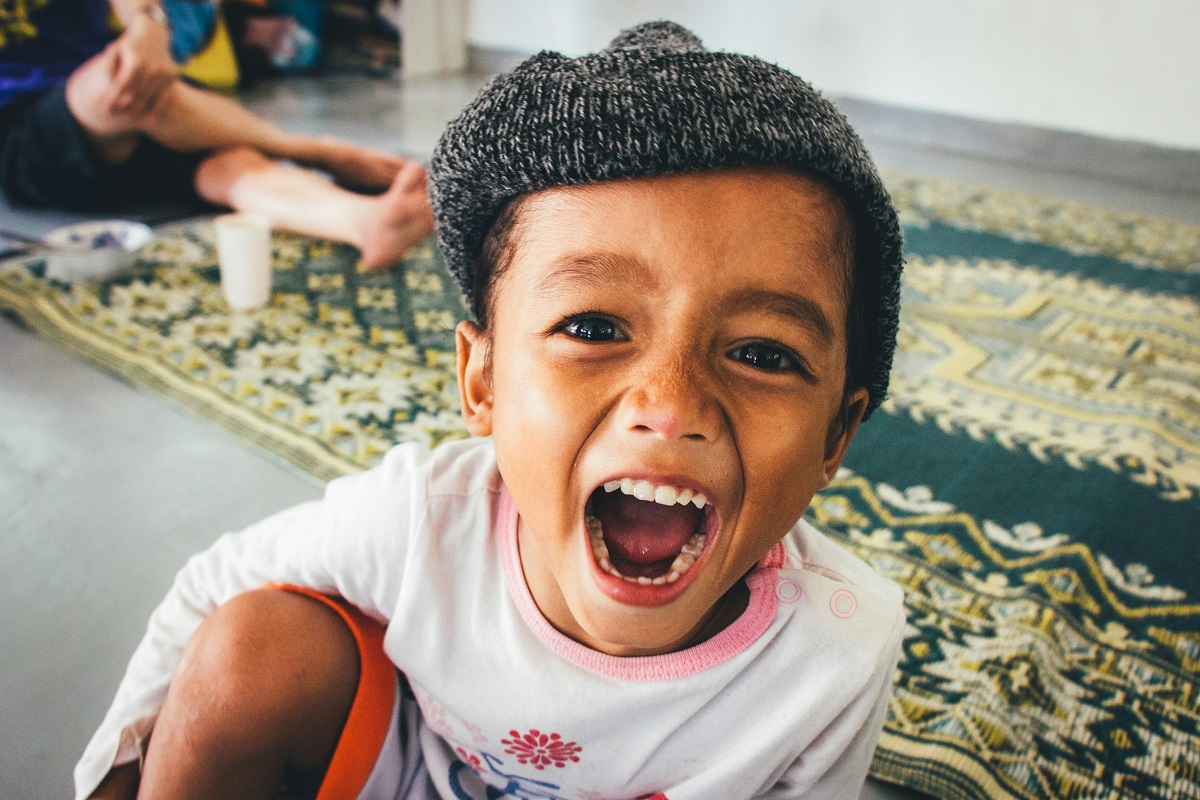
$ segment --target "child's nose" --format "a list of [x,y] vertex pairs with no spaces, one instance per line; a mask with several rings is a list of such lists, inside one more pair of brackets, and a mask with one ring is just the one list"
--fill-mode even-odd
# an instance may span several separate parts
[[714,441],[719,433],[721,416],[716,401],[705,388],[696,367],[676,359],[670,367],[652,369],[650,374],[629,389],[622,402],[622,422],[627,430],[655,435],[662,439],[676,440]]

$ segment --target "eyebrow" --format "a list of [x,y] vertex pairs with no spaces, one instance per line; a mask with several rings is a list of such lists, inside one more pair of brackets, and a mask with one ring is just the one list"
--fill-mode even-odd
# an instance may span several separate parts
[[[657,277],[637,258],[615,253],[595,253],[583,255],[568,255],[553,262],[534,288],[534,295],[544,297],[572,289],[605,287],[614,285],[634,285],[652,288]],[[747,289],[736,294],[731,301],[732,308],[738,310],[759,310],[789,319],[810,331],[828,346],[836,339],[833,326],[820,306],[813,300],[802,295],[759,289]]]
[[534,288],[535,295],[544,297],[572,289],[605,287],[615,285],[645,285],[655,283],[654,277],[639,259],[613,253],[595,253],[583,255],[569,255],[554,261],[540,278]]
[[826,345],[832,344],[836,338],[833,326],[820,306],[810,298],[801,295],[764,290],[751,289],[738,293],[733,300],[734,307],[744,310],[761,310],[790,319],[815,334]]

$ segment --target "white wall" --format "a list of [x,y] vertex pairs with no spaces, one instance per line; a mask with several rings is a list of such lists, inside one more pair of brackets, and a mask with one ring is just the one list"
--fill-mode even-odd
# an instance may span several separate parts
[[470,0],[467,37],[471,45],[526,53],[549,48],[574,56],[601,48],[621,28],[648,19],[671,18],[693,29],[710,48],[753,53],[798,73],[828,93],[987,120],[1020,123],[1200,151],[1200,3],[1195,0],[742,0]]

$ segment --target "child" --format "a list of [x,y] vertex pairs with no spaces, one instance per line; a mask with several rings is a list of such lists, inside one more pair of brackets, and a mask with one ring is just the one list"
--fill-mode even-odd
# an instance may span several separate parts
[[[833,477],[857,426],[884,398],[897,327],[900,242],[895,213],[860,142],[837,111],[797,77],[754,58],[706,51],[688,31],[667,22],[624,31],[605,51],[574,60],[543,52],[493,82],[444,134],[431,168],[439,243],[478,320],[458,328],[458,373],[464,416],[475,439],[428,451],[410,444],[393,449],[378,469],[332,482],[323,501],[294,508],[219,542],[184,568],[137,651],[112,708],[76,770],[78,796],[117,796],[141,777],[142,797],[246,797],[321,791],[320,797],[483,798],[856,798],[881,728],[904,627],[900,590],[799,519],[815,493]],[[383,635],[347,605],[316,593],[335,595],[387,626]],[[292,591],[253,590],[271,582],[297,585]]]
[[[13,204],[111,212],[111,205],[134,203],[149,208],[164,201],[205,201],[267,216],[275,227],[342,241],[359,248],[364,268],[387,270],[433,230],[423,170],[416,162],[332,138],[309,136],[280,130],[224,96],[192,86],[181,79],[171,56],[169,23],[159,0],[42,0],[13,6],[0,13],[0,189]],[[279,163],[286,160],[327,173],[337,180],[368,192],[346,189],[310,171]],[[118,17],[125,30],[113,37],[109,14]]]

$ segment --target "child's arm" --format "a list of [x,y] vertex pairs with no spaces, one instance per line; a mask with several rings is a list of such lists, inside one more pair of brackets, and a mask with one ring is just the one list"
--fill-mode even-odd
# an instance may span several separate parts
[[207,551],[192,558],[178,574],[170,591],[151,617],[147,632],[132,658],[112,706],[75,770],[77,798],[88,797],[115,763],[123,763],[140,752],[140,744],[150,732],[184,645],[206,615],[236,595],[272,582],[296,584],[340,595],[381,621],[389,618],[397,602],[410,533],[419,525],[424,508],[424,489],[429,453],[415,446],[393,449],[378,469],[331,483],[323,500],[294,507],[237,533],[224,536]]

